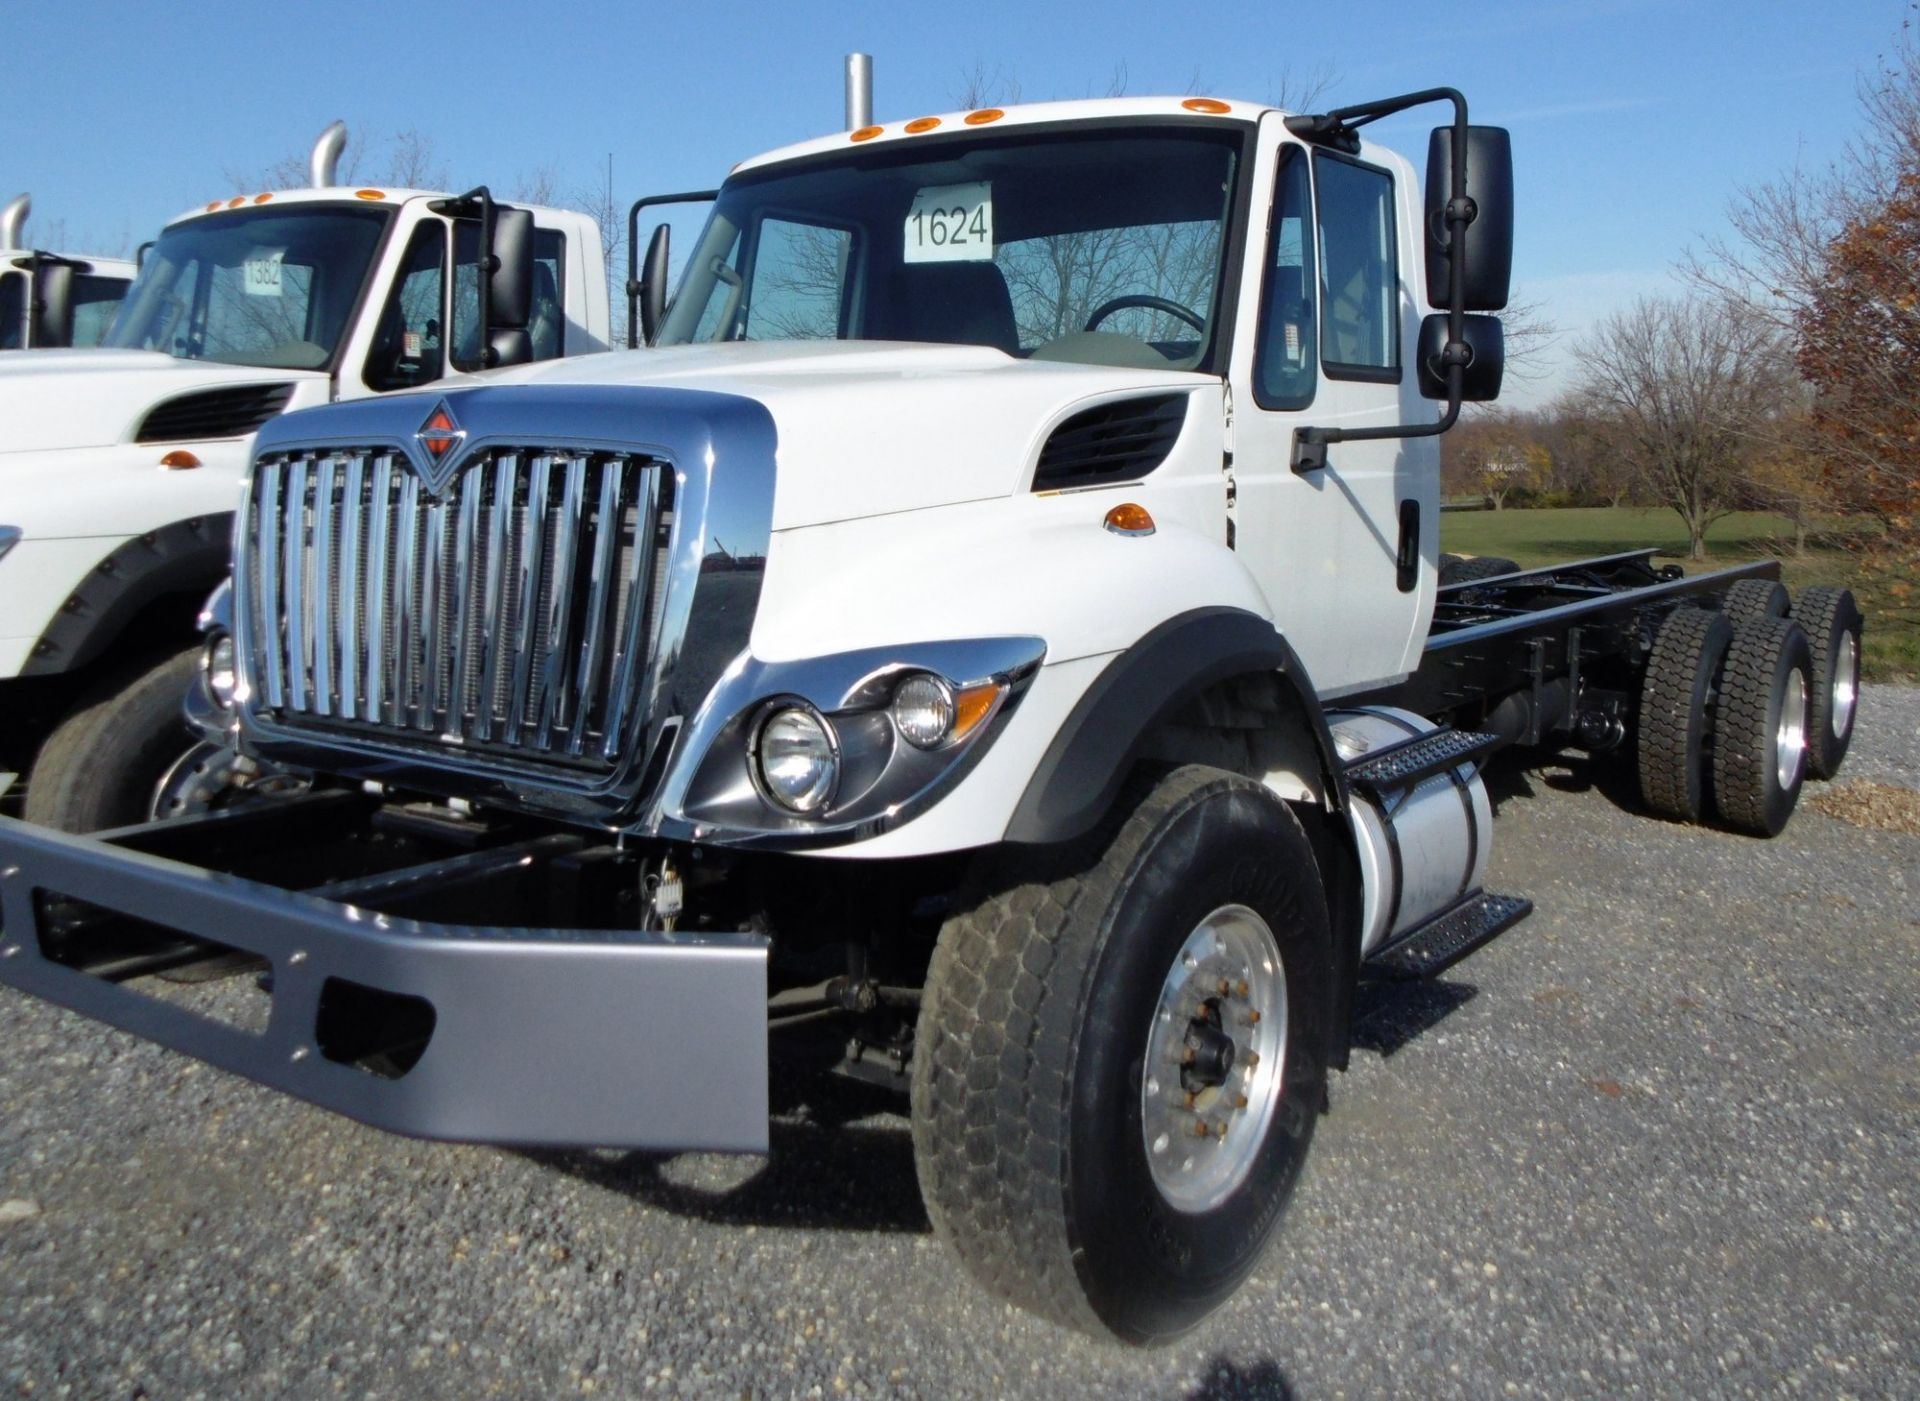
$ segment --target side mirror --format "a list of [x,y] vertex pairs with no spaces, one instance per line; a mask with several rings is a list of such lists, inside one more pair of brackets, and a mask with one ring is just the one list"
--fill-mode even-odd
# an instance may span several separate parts
[[74,265],[63,260],[35,258],[28,344],[35,346],[63,347],[70,344],[72,336]]
[[[1467,194],[1477,208],[1465,239],[1464,309],[1468,311],[1498,311],[1508,302],[1512,260],[1514,200],[1510,133],[1504,128],[1487,126],[1468,127]],[[1452,288],[1450,273],[1450,231],[1446,216],[1452,188],[1452,127],[1438,127],[1431,132],[1427,165],[1425,210],[1428,299],[1434,307],[1449,307]]]
[[640,279],[638,306],[643,340],[650,345],[665,313],[670,263],[670,226],[664,222],[656,226],[648,243]]
[[527,329],[531,317],[534,276],[534,222],[531,210],[497,206],[494,211],[487,305],[488,309],[487,342],[490,349],[487,362],[493,366],[523,364],[532,359],[532,345]]
[[[1469,314],[1463,317],[1462,338],[1470,353],[1462,374],[1462,400],[1468,403],[1496,400],[1501,390],[1504,368],[1504,328],[1497,316]],[[1436,313],[1423,318],[1417,350],[1417,369],[1420,394],[1429,399],[1444,401],[1449,398],[1444,354],[1448,343],[1448,314]]]

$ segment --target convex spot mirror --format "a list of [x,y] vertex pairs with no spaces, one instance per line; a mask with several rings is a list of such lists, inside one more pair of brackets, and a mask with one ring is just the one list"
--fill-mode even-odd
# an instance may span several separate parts
[[[1462,402],[1483,402],[1497,399],[1501,389],[1504,367],[1504,331],[1502,321],[1496,316],[1469,314],[1463,317],[1462,337],[1471,354],[1462,375]],[[1418,345],[1417,361],[1419,388],[1425,398],[1444,401],[1448,399],[1447,371],[1443,356],[1448,342],[1448,315],[1436,312],[1423,318]]]
[[[1477,210],[1468,228],[1465,242],[1464,309],[1468,311],[1497,311],[1505,307],[1509,297],[1513,235],[1513,183],[1510,133],[1503,127],[1468,126],[1466,192]],[[1452,127],[1438,127],[1431,132],[1427,165],[1425,211],[1427,296],[1432,306],[1449,307],[1451,291],[1450,228],[1445,217],[1452,187],[1453,161]]]

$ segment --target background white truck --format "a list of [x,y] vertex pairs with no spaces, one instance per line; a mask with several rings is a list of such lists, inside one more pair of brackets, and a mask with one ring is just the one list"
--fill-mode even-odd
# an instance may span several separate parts
[[[32,819],[79,831],[194,809],[245,776],[202,747],[178,717],[178,696],[194,670],[194,621],[208,593],[227,573],[231,526],[252,433],[276,413],[423,385],[460,372],[603,350],[609,334],[604,258],[597,224],[579,212],[495,204],[483,188],[466,195],[335,185],[334,170],[346,131],[335,123],[313,149],[312,188],[233,196],[174,219],[160,234],[102,348],[0,359],[0,715],[0,770],[28,774],[24,812]],[[489,249],[498,265],[486,280],[475,273]]]
[[[1478,760],[1504,742],[1621,753],[1657,811],[1769,834],[1786,822],[1806,776],[1835,770],[1851,734],[1860,617],[1841,589],[1785,596],[1763,565],[1689,577],[1643,553],[1440,584],[1436,434],[1499,384],[1512,220],[1509,142],[1444,88],[1306,117],[1214,98],[1129,99],[952,113],[860,128],[740,164],[723,186],[671,306],[654,256],[636,291],[653,350],[508,371],[488,384],[291,413],[262,429],[239,524],[233,585],[213,602],[194,723],[239,753],[328,775],[307,794],[87,839],[0,820],[0,980],[367,1122],[428,1137],[511,1143],[766,1151],[769,1064],[824,1066],[901,1091],[910,1107],[919,1181],[935,1228],[985,1286],[1057,1322],[1140,1343],[1173,1336],[1228,1298],[1273,1236],[1347,1048],[1358,980],[1431,975],[1523,916],[1528,903],[1481,888],[1493,831]],[[255,968],[266,1000],[219,1022],[175,1002],[165,972]],[[1366,123],[1431,101],[1451,106],[1425,170],[1359,137]]]
[[29,195],[21,194],[0,208],[0,351],[45,348],[87,347],[99,344],[135,274],[135,263],[123,259],[32,250],[25,245],[22,232],[31,207]]

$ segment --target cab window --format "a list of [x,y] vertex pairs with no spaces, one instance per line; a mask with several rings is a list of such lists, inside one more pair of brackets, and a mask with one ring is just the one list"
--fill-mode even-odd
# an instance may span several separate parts
[[[534,270],[528,329],[535,361],[559,357],[564,348],[564,304],[561,280],[565,248],[564,235],[556,230],[536,230],[534,240]],[[482,342],[482,329],[477,325],[479,294],[478,268],[479,224],[472,220],[461,220],[455,227],[456,254],[452,357],[456,366],[476,367]]]
[[71,345],[76,348],[96,347],[101,343],[126,293],[128,284],[125,280],[84,274],[74,277],[72,295],[73,319]]
[[834,339],[841,333],[843,296],[853,239],[847,230],[768,217],[760,222],[755,253],[754,299],[747,312],[745,340]]
[[23,349],[25,336],[26,296],[26,276],[18,272],[8,272],[0,276],[0,350]]
[[1400,366],[1397,259],[1392,178],[1386,171],[1322,151],[1316,154],[1315,167],[1322,267],[1322,353],[1329,377],[1381,381],[1398,381]]
[[426,221],[415,228],[393,289],[376,328],[365,377],[368,386],[377,391],[403,389],[438,379],[444,372],[442,356],[446,243],[444,226],[437,221]]
[[1276,182],[1255,360],[1255,400],[1262,409],[1299,411],[1313,402],[1317,375],[1316,312],[1317,281],[1311,201],[1309,157],[1301,147],[1284,147]]

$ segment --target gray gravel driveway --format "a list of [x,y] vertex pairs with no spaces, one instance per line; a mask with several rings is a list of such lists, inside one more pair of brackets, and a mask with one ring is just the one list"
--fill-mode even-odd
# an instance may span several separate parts
[[[413,1143],[366,1130],[0,989],[0,1392],[42,1397],[1077,1396],[1920,1394],[1920,839],[1852,827],[1803,809],[1783,838],[1767,843],[1634,816],[1605,768],[1498,765],[1493,887],[1534,897],[1538,913],[1434,984],[1367,994],[1361,1047],[1335,1095],[1281,1242],[1227,1310],[1180,1345],[1141,1354],[1069,1337],[998,1305],[975,1289],[927,1232],[903,1118],[858,1086],[783,1085],[772,1159],[516,1153]],[[1920,691],[1870,688],[1849,773],[1920,788]]]

